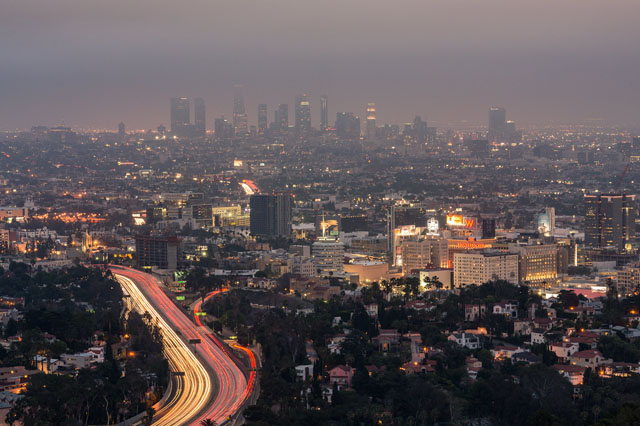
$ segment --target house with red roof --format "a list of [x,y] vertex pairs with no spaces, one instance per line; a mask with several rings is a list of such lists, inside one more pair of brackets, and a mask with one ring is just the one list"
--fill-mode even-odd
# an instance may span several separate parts
[[350,387],[353,376],[355,369],[349,366],[342,365],[338,365],[329,371],[329,382],[332,386],[335,382],[338,385],[339,389],[343,387]]
[[590,350],[579,351],[572,354],[569,358],[572,365],[576,365],[588,368],[595,369],[600,366],[612,362],[609,360],[605,359],[600,351],[592,349],[588,349]]

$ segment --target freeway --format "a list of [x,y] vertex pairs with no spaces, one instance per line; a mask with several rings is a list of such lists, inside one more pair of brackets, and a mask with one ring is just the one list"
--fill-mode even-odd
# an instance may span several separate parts
[[[240,362],[233,352],[229,351],[227,347],[223,345],[217,337],[203,326],[200,315],[197,314],[201,311],[202,304],[215,296],[228,290],[224,288],[222,289],[213,291],[208,294],[201,300],[196,302],[193,309],[194,319],[198,326],[203,327],[209,338],[213,341],[231,358],[239,365],[242,363]],[[251,369],[249,373],[248,383],[239,405],[238,409],[249,399],[253,391],[256,379],[256,371],[257,365],[256,358],[253,352],[248,348],[236,343],[231,346],[245,353],[249,360]]]
[[[204,419],[214,420],[218,424],[223,424],[243,406],[247,396],[248,382],[243,372],[235,361],[217,340],[212,339],[205,327],[197,326],[176,306],[162,290],[155,279],[150,275],[133,269],[110,265],[112,272],[139,311],[149,312],[156,321],[162,332],[165,343],[164,351],[173,372],[180,372],[174,392],[165,405],[158,408],[153,425],[160,426],[197,425]],[[185,342],[199,342],[194,345]]]

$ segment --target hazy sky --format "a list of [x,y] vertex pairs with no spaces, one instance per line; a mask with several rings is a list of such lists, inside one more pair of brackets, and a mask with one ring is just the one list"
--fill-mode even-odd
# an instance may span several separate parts
[[331,122],[337,111],[353,111],[363,116],[367,100],[377,102],[379,122],[403,123],[419,114],[433,122],[458,121],[485,122],[489,105],[506,106],[508,117],[520,123],[581,122],[592,117],[637,125],[640,117],[640,0],[213,0],[0,0],[0,130],[27,128],[34,124],[88,126],[115,128],[120,120],[130,128],[150,128],[169,121],[169,98],[173,96],[203,96],[207,105],[208,127],[212,127],[214,117],[232,112],[232,84],[245,84],[245,100],[251,125],[256,121],[257,103],[268,103],[270,121],[277,103],[292,103],[297,92],[307,91],[312,99],[313,125],[319,125],[319,96],[328,94]]

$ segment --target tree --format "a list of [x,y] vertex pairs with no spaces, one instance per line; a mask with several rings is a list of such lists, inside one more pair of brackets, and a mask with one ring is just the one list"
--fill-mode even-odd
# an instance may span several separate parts
[[210,419],[205,419],[200,422],[200,426],[217,426],[217,424],[214,420]]
[[146,409],[146,413],[145,415],[142,419],[142,424],[145,426],[151,426],[153,422],[153,418],[155,414],[155,410],[153,407],[149,407]]

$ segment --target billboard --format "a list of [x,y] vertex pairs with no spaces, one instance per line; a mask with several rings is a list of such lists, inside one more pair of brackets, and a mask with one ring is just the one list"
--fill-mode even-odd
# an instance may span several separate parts
[[462,227],[469,229],[472,229],[476,227],[477,222],[476,218],[468,217],[458,214],[448,214],[446,218],[446,222],[449,227],[461,228]]

